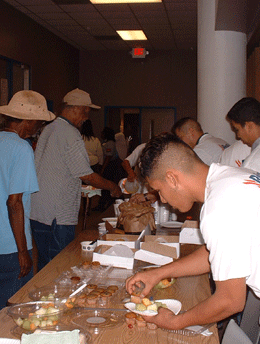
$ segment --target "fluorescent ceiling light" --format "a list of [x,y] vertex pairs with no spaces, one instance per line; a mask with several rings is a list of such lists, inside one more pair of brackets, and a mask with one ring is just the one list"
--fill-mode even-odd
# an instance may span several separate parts
[[162,0],[91,0],[89,1],[93,4],[107,4],[124,3],[147,3],[162,2]]
[[117,32],[123,40],[147,40],[147,38],[142,30],[119,30]]

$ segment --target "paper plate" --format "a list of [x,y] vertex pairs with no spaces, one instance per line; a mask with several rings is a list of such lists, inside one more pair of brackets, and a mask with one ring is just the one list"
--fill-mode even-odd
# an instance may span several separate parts
[[[164,303],[167,307],[170,310],[176,315],[180,312],[182,305],[180,301],[172,299],[164,299],[162,300],[155,300],[155,301]],[[158,312],[148,310],[144,311],[139,311],[135,310],[135,308],[136,304],[132,302],[127,302],[129,303],[124,304],[125,307],[132,312],[133,312],[140,315],[149,316],[154,316],[158,314]]]
[[161,223],[160,224],[161,227],[170,228],[180,228],[183,224],[183,222],[173,221],[170,221]]
[[2,338],[0,338],[0,344],[19,344],[21,343],[20,340],[16,339]]

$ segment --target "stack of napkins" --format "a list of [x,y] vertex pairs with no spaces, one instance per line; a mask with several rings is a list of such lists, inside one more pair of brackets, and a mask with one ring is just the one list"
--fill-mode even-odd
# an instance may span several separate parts
[[204,244],[204,240],[201,233],[200,229],[198,227],[198,222],[196,221],[190,221],[186,220],[183,225],[181,231],[179,235],[179,242],[183,244],[185,243],[188,244],[196,244],[200,245]]
[[69,331],[51,332],[44,332],[29,334],[22,334],[21,343],[22,344],[59,344],[63,343],[76,344],[80,344],[79,334],[79,330],[75,329],[77,330]]

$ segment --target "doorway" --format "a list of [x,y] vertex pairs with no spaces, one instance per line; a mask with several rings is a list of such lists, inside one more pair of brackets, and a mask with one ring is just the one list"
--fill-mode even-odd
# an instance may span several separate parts
[[166,131],[170,132],[172,126],[176,120],[176,107],[149,107],[105,106],[105,126],[108,126],[114,129],[115,133],[122,131],[126,137],[131,137],[129,145],[129,154],[140,144],[148,141],[152,137]]

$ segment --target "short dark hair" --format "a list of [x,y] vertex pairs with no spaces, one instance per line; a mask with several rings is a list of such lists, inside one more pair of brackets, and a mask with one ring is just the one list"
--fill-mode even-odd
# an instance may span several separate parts
[[24,119],[15,118],[7,115],[1,114],[3,121],[5,126],[9,126],[9,124],[13,122],[17,123],[21,123],[23,120]]
[[105,140],[110,141],[110,140],[115,141],[115,133],[113,129],[109,127],[104,127],[103,132],[102,130],[102,135]]
[[232,121],[239,124],[243,127],[244,127],[245,123],[248,122],[253,122],[258,125],[260,125],[260,102],[255,99],[256,98],[250,97],[244,97],[236,103],[235,103],[226,116],[226,118],[229,122]]
[[202,131],[201,125],[194,119],[189,117],[184,117],[179,120],[172,126],[171,131],[172,133],[176,135],[176,130],[182,130],[184,126],[190,122],[191,126],[198,131]]
[[92,138],[90,137],[94,137],[94,134],[91,120],[87,119],[89,120],[84,121],[81,128],[81,133],[83,137],[89,140]]
[[[201,163],[203,162],[200,159],[192,149],[185,143],[173,134],[167,133],[156,136],[149,141],[148,142],[143,150],[140,158],[141,166],[141,172],[144,178],[151,176],[155,169],[162,165],[166,168],[169,166],[180,170],[184,172],[193,171],[193,166],[195,161]],[[167,152],[167,156],[163,154]],[[163,175],[160,176],[163,178]]]

